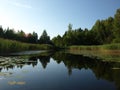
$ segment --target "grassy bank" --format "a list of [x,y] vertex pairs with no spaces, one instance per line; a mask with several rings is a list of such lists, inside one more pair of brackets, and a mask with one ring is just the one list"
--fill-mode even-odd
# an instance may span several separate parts
[[15,52],[27,50],[48,50],[53,49],[53,46],[52,45],[44,44],[40,44],[42,45],[38,44],[32,44],[24,43],[16,41],[3,39],[0,38],[0,51],[1,53],[10,52]]
[[88,56],[89,57],[101,59],[101,60],[111,62],[120,62],[120,44],[108,44],[106,45],[91,46],[70,46],[68,49],[68,53],[79,55]]
[[71,46],[67,48],[70,50],[120,50],[120,43],[118,44],[112,44],[100,45],[86,46]]

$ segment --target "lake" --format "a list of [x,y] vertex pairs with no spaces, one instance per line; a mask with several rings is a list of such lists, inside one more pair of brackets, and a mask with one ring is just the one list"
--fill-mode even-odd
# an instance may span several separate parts
[[108,62],[102,61],[102,60],[95,57],[92,58],[92,57],[85,56],[81,54],[78,55],[64,52],[47,52],[49,53],[44,53],[29,55],[17,56],[19,55],[9,56],[1,56],[0,59],[0,90],[120,90],[120,63],[118,62]]

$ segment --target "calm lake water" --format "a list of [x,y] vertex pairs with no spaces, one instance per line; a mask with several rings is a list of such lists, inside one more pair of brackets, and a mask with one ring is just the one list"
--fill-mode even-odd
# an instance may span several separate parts
[[35,55],[19,56],[4,57],[0,57],[0,90],[120,90],[120,63],[116,62],[108,62],[102,61],[98,59],[94,58],[90,58],[82,55],[75,55],[67,53],[61,52],[55,52],[57,53],[39,54]]

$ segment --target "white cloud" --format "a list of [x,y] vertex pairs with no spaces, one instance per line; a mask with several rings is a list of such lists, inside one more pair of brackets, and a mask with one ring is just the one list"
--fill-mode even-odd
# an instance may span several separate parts
[[13,2],[12,4],[18,7],[27,8],[29,9],[33,7],[29,5],[16,2]]
[[33,7],[28,3],[30,2],[21,2],[10,0],[4,0],[4,2],[9,4],[12,5],[16,6],[17,7],[30,9]]

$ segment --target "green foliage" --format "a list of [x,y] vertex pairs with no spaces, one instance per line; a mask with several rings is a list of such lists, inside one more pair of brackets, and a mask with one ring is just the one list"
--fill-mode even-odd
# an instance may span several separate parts
[[[6,39],[18,41],[26,43],[37,44],[52,44],[51,40],[50,39],[50,35],[49,37],[46,31],[47,30],[44,30],[39,40],[38,39],[38,34],[36,33],[35,32],[26,34],[25,32],[21,30],[17,32],[14,31],[14,29],[8,29],[10,28],[4,29],[3,29],[1,25],[0,28],[0,38],[4,38],[1,42],[5,42],[3,40]],[[29,47],[31,47],[31,49],[37,48],[35,47],[37,46],[38,48],[39,45],[34,45],[36,46],[33,45]],[[18,43],[18,45],[14,43],[12,47],[11,45],[12,49],[14,46],[14,48],[19,45]],[[42,48],[46,49],[47,48],[46,45],[44,46],[42,47],[44,48],[40,47],[41,48],[44,49]],[[11,42],[6,44],[8,45],[9,46],[13,43]],[[7,47],[6,48],[8,51]],[[23,46],[25,46],[24,44]],[[14,49],[13,50],[14,52]]]
[[115,17],[108,17],[107,19],[103,20],[97,20],[91,29],[89,31],[87,28],[83,29],[79,28],[77,29],[73,29],[72,26],[74,25],[70,24],[68,26],[68,30],[61,36],[59,35],[53,38],[51,42],[50,37],[51,36],[48,36],[47,32],[45,29],[39,39],[37,33],[33,32],[34,33],[29,33],[27,34],[21,30],[22,31],[15,32],[14,29],[10,29],[8,28],[4,30],[3,29],[0,25],[0,38],[3,38],[12,40],[16,40],[22,42],[36,44],[48,44],[55,45],[57,47],[65,48],[69,46],[76,45],[99,45],[115,43],[120,43],[120,10],[119,8],[114,16]]
[[11,40],[15,40],[27,43],[34,43],[34,44],[38,43],[38,37],[37,33],[34,33],[36,32],[26,34],[25,32],[21,30],[22,31],[15,32],[14,29],[10,29],[8,28],[4,30],[0,25],[0,38],[3,38]]
[[28,48],[27,44],[23,43],[25,44],[15,41],[2,39],[0,37],[0,52],[13,52],[17,51],[28,50]]
[[115,33],[115,37],[120,39],[120,9],[117,9],[116,13],[114,17],[114,27]]
[[53,50],[55,48],[51,45],[47,44],[29,44],[29,50]]
[[72,29],[72,24],[69,24],[68,27],[68,31],[71,31]]
[[85,46],[71,46],[67,48],[70,50],[94,50],[92,51],[97,50],[120,50],[120,43],[116,43],[118,44],[111,44],[99,45]]
[[50,35],[49,37],[46,31],[47,30],[44,30],[39,40],[39,43],[42,44],[48,44],[52,41],[50,41]]
[[52,41],[56,47],[63,47],[63,41],[61,40],[63,40],[61,36],[59,34],[58,36],[53,38]]
[[33,44],[23,43],[16,41],[4,39],[0,38],[0,51],[1,53],[10,52],[15,52],[29,50],[52,50],[53,48],[53,46],[52,45],[44,44]]
[[99,50],[100,49],[99,46],[70,46],[69,49],[72,50]]
[[33,32],[32,35],[30,32],[27,36],[27,42],[32,43],[37,43],[38,39],[38,37],[37,33]]
[[0,37],[3,37],[4,36],[4,32],[2,26],[0,26]]
[[120,43],[115,43],[117,44],[112,44],[102,45],[103,50],[104,49],[111,50],[120,50]]
[[110,17],[104,20],[97,20],[93,26],[91,30],[88,30],[87,28],[83,30],[84,29],[78,28],[80,29],[72,29],[72,24],[70,24],[68,25],[68,29],[64,34],[63,36],[59,36],[58,34],[58,36],[53,38],[52,41],[55,45],[61,47],[65,47],[73,45],[100,45],[107,44],[116,43],[120,43],[120,9],[118,9],[113,19],[113,17]]

